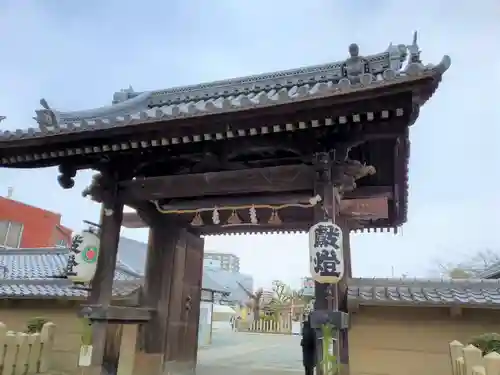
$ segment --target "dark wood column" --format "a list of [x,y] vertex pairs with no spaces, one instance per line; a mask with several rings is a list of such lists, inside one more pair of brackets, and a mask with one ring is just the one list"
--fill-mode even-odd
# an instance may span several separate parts
[[145,269],[145,280],[140,299],[140,307],[148,307],[155,310],[150,321],[140,327],[140,333],[139,350],[136,356],[136,370],[145,375],[157,375],[163,373],[163,360],[167,339],[169,314],[171,301],[176,293],[172,286],[172,276],[175,272],[175,259],[178,242],[180,238],[182,229],[171,222],[166,221],[160,214],[148,217],[150,227],[147,257]]
[[140,299],[141,307],[147,307],[155,310],[150,321],[141,326],[139,342],[135,365],[136,372],[145,375],[157,375],[170,372],[175,373],[194,372],[196,365],[198,327],[201,293],[201,285],[203,261],[203,240],[189,233],[187,229],[180,226],[165,216],[151,210],[144,210],[139,213],[150,226],[145,278],[145,282]]
[[[315,282],[315,293],[314,310],[325,310],[328,308],[327,291],[328,285]],[[324,199],[326,190],[329,185],[328,178],[327,176],[323,175],[324,171],[320,170],[317,173],[315,184],[315,195],[320,195]],[[319,204],[314,207],[314,223],[322,221],[327,217],[327,215],[323,208],[323,204]]]
[[[341,227],[343,235],[343,248],[344,270],[344,276],[338,286],[338,290],[339,310],[348,313],[348,283],[352,276],[351,254],[350,241],[350,229],[349,220],[344,217],[339,217],[337,224]],[[340,360],[341,366],[340,371],[342,375],[349,374],[349,351],[348,330],[340,330],[339,344]]]
[[175,268],[172,275],[172,284],[171,289],[176,292],[171,297],[169,305],[168,332],[165,350],[164,373],[181,374],[190,374],[195,373],[197,359],[198,339],[203,263],[204,240],[184,229],[177,245],[174,262]]
[[[105,309],[111,305],[112,295],[112,289],[116,264],[118,247],[121,226],[123,215],[123,203],[116,199],[110,198],[107,202],[103,203],[103,208],[101,209],[100,250],[96,271],[92,284],[90,294],[87,302],[92,305],[99,305]],[[102,367],[107,365],[105,355],[107,322],[95,322],[93,325],[93,336],[92,371],[96,371]],[[116,358],[110,358],[112,362]]]
[[[352,275],[351,268],[350,242],[348,221],[340,215],[340,207],[341,195],[338,191],[342,191],[355,181],[347,172],[352,165],[347,163],[347,149],[342,152],[322,153],[317,155],[315,164],[316,172],[315,193],[322,196],[322,203],[315,208],[315,222],[330,219],[342,228],[343,240],[344,277],[338,284],[334,285],[315,283],[315,311],[341,311],[347,314],[347,282]],[[341,374],[349,374],[348,330],[345,328],[337,329],[334,345],[334,354],[337,358]],[[323,372],[321,366],[318,365],[316,370],[319,375]],[[322,349],[318,340],[318,351]]]

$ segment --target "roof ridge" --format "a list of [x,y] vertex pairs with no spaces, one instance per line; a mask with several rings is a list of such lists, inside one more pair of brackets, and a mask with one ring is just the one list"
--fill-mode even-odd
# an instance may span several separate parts
[[45,248],[0,248],[0,255],[8,256],[21,255],[63,255],[69,253],[69,249],[61,247],[47,247]]
[[[264,82],[268,80],[280,79],[291,77],[314,75],[320,73],[330,73],[340,70],[348,57],[339,60],[327,62],[322,64],[306,65],[297,68],[283,69],[262,73],[204,82],[197,84],[181,85],[172,87],[165,89],[135,92],[132,87],[115,92],[114,97],[114,103],[122,102],[124,100],[130,99],[148,91],[153,96],[159,96],[173,94],[183,94],[197,91],[227,87],[244,85],[246,84]],[[388,47],[384,51],[367,55],[359,55],[367,62],[371,63],[378,62],[388,57],[392,60],[401,63],[405,61],[409,53],[409,46],[405,44],[393,45],[391,42]]]
[[62,215],[59,213],[46,209],[21,201],[11,198],[3,196],[0,196],[0,200],[10,201],[15,203],[21,205],[38,210],[58,217],[61,219]]
[[119,270],[124,273],[130,276],[138,278],[142,278],[145,276],[132,269],[134,268],[130,266],[124,262],[118,259],[117,258],[116,269],[117,270]]
[[500,279],[456,279],[434,278],[365,278],[362,277],[358,278],[350,278],[350,285],[355,286],[372,286],[389,287],[396,286],[394,287],[403,286],[419,286],[423,287],[428,286],[445,286],[449,285],[466,287],[467,286],[495,286],[500,287]]

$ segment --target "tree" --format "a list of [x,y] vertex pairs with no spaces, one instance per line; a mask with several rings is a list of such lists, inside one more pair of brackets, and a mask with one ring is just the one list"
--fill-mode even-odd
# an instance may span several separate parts
[[255,319],[259,319],[262,301],[263,289],[261,288],[258,289],[254,292],[250,291],[244,287],[241,283],[238,282],[238,284],[246,293],[249,299],[246,303],[246,306],[250,308],[252,311],[254,320]]
[[439,263],[438,270],[441,276],[445,276],[454,279],[465,279],[479,277],[481,273],[496,264],[500,264],[500,254],[490,249],[486,249],[478,252],[473,256],[461,262],[457,262]]
[[280,280],[274,280],[272,283],[272,299],[262,307],[268,311],[273,313],[284,309],[289,307],[292,301],[291,302],[292,293],[292,289],[286,284]]
[[279,280],[275,280],[272,282],[273,300],[281,304],[287,304],[290,300],[292,296],[292,291],[290,287],[286,284],[283,282]]

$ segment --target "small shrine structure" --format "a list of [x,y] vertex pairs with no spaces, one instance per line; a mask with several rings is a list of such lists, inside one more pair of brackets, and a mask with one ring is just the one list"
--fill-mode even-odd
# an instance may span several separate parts
[[[36,111],[37,127],[0,132],[0,166],[4,168],[38,168],[59,166],[58,181],[62,188],[71,189],[78,170],[92,169],[98,172],[84,194],[103,205],[101,221],[99,259],[85,312],[94,320],[94,341],[93,364],[98,368],[105,360],[105,328],[108,321],[141,325],[135,362],[143,375],[193,370],[196,365],[198,328],[204,241],[205,234],[306,232],[313,224],[332,217],[343,230],[344,274],[335,297],[339,310],[347,312],[347,284],[351,275],[349,232],[355,230],[370,231],[395,230],[407,220],[408,192],[409,128],[417,119],[421,108],[433,95],[451,61],[447,55],[436,66],[422,63],[415,33],[412,44],[391,45],[381,53],[362,56],[356,43],[349,46],[349,58],[336,62],[239,78],[153,91],[137,92],[131,88],[114,93],[112,104],[101,108],[69,112],[57,110],[41,99],[42,109]],[[120,228],[124,223],[128,226],[146,226],[150,228],[149,245],[144,284],[139,307],[116,308],[110,304]],[[349,370],[348,333],[344,330],[340,337],[340,357],[343,373]],[[327,284],[316,286],[316,309],[328,309]],[[134,208],[138,214],[123,214],[124,204]]]

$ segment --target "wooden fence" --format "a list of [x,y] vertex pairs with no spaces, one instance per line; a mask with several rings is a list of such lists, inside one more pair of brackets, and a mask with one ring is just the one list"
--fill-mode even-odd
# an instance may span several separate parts
[[291,334],[292,330],[291,319],[279,319],[277,320],[263,319],[253,321],[251,324],[241,324],[239,330],[249,332],[268,333]]
[[457,341],[450,342],[450,351],[452,370],[453,375],[500,375],[500,354],[493,352],[483,356],[480,349],[472,345],[465,346],[461,343]]
[[50,370],[50,365],[55,332],[55,325],[52,323],[45,323],[40,333],[27,334],[29,333],[8,331],[6,325],[0,322],[0,375],[18,375],[39,374],[44,373]]

